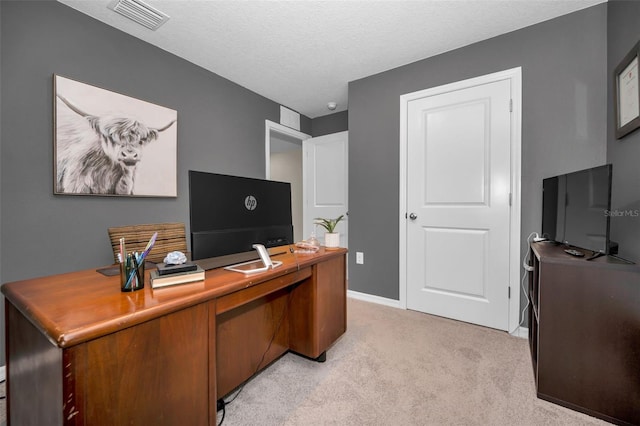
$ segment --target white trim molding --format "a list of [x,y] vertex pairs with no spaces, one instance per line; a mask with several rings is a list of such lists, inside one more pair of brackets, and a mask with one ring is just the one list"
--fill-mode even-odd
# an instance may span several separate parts
[[358,292],[351,290],[347,290],[347,296],[354,299],[378,304],[396,308],[405,309],[401,307],[398,300],[390,299],[379,296]]
[[519,326],[517,329],[510,333],[512,336],[521,338],[528,339],[529,331],[530,330],[526,327]]

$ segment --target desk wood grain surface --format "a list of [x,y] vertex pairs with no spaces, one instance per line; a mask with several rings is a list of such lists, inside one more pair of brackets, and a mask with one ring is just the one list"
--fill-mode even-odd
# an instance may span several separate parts
[[316,254],[286,253],[272,257],[283,262],[281,267],[267,272],[249,276],[221,269],[208,270],[204,281],[153,290],[149,283],[149,271],[146,272],[144,289],[129,293],[120,291],[119,276],[106,277],[93,269],[13,282],[2,285],[2,292],[9,301],[50,340],[59,347],[65,348],[136,325],[208,300],[214,299],[311,266],[322,259],[344,256],[346,249],[322,250]]

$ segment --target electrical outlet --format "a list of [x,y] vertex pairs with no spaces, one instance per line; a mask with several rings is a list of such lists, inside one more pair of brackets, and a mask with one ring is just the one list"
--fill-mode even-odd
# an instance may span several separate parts
[[364,256],[363,252],[356,252],[356,264],[364,264]]

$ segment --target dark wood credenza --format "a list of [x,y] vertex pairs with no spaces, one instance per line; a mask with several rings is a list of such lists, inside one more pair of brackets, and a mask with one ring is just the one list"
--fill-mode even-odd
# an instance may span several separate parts
[[640,424],[640,267],[606,256],[591,260],[571,256],[563,251],[566,247],[545,242],[531,243],[531,260],[533,269],[529,275],[529,341],[538,397],[618,424]]
[[273,257],[284,262],[280,268],[253,276],[217,269],[207,271],[205,281],[157,289],[150,289],[147,275],[145,289],[131,293],[120,293],[119,276],[108,277],[90,270],[8,283],[1,287],[5,300],[7,379],[7,416],[10,424],[84,425],[103,424],[172,425],[216,425],[216,402],[260,370],[289,350],[312,359],[322,358],[327,350],[346,330],[346,249],[322,250],[317,254],[284,254]]

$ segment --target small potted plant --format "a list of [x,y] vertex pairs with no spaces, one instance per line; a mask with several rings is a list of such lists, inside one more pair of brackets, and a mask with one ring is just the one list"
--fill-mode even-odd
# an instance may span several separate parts
[[326,231],[324,238],[325,240],[325,247],[330,249],[339,247],[340,240],[340,236],[339,232],[335,232],[335,229],[338,223],[343,219],[344,215],[341,215],[334,219],[316,218],[314,223],[323,227]]

